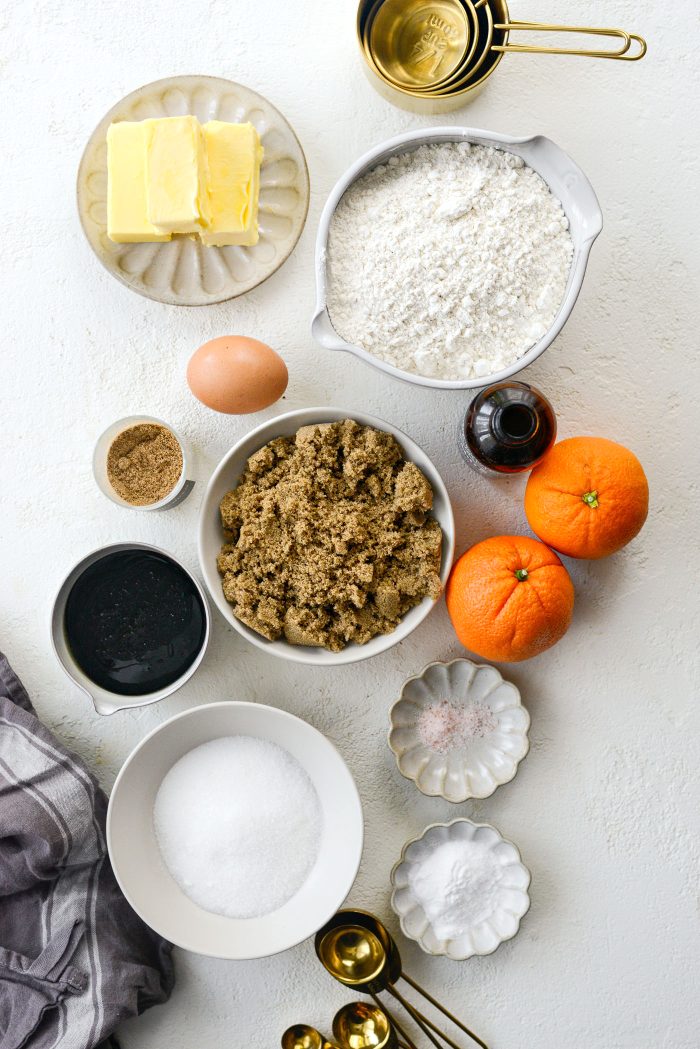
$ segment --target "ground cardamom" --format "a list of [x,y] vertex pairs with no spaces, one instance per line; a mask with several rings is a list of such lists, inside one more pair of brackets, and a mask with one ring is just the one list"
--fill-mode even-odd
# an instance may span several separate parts
[[182,449],[174,434],[164,426],[154,423],[139,423],[119,433],[110,446],[107,455],[107,473],[110,484],[119,496],[133,506],[146,506],[160,501],[174,489],[182,475],[183,459]]

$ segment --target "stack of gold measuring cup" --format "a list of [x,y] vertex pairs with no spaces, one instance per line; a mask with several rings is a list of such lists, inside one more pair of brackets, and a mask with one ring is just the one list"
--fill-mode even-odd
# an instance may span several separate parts
[[[460,108],[482,88],[507,52],[555,54],[637,61],[646,53],[647,45],[640,36],[618,29],[569,26],[511,20],[505,0],[360,0],[357,16],[357,34],[368,74],[375,87],[388,101],[415,112],[438,113]],[[509,43],[509,35],[516,31],[575,33],[614,39],[618,44],[610,49],[581,49]]]
[[400,979],[405,982],[468,1039],[472,1048],[488,1049],[487,1044],[404,971],[397,944],[379,918],[364,910],[344,909],[335,914],[315,937],[316,956],[330,975],[344,986],[369,996],[374,1003],[354,1002],[342,1007],[333,1020],[333,1042],[329,1040],[315,1028],[303,1023],[288,1028],[282,1036],[281,1049],[419,1049],[407,1027],[405,1015],[400,1019],[379,995],[385,991],[401,1006],[409,1021],[420,1033],[422,1046],[427,1041],[437,1049],[463,1049],[437,1023],[422,1012],[399,991],[396,985]]

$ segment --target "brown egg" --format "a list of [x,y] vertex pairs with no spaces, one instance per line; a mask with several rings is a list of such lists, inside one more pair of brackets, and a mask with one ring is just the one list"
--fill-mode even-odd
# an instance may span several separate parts
[[277,401],[285,392],[288,381],[288,372],[284,361],[274,350],[259,340],[243,336],[222,336],[203,344],[191,357],[187,370],[187,382],[192,392],[200,401],[213,410],[228,414],[246,414],[259,411]]

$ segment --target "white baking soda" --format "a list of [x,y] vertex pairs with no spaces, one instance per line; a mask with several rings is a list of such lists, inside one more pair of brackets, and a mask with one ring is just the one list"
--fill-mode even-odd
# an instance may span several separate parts
[[471,928],[490,917],[496,908],[503,868],[489,846],[481,842],[460,839],[444,841],[431,850],[427,850],[409,869],[409,886],[423,909],[438,939],[449,940],[461,936]]
[[159,788],[154,805],[154,826],[164,864],[185,894],[206,911],[234,918],[255,918],[275,911],[295,895],[307,879],[318,856],[322,819],[320,802],[312,782],[297,760],[280,746],[264,740],[241,735],[216,739],[194,748],[170,769]]
[[564,209],[540,175],[511,152],[463,142],[442,142],[391,157],[351,185],[340,200],[330,223],[327,258],[327,304],[332,325],[342,338],[401,370],[442,379],[470,379],[492,375],[515,363],[549,330],[564,298],[573,255],[573,243]]

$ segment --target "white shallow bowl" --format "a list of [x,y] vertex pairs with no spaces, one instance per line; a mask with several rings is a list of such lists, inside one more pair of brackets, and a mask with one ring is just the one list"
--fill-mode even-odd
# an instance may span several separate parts
[[329,666],[348,664],[365,659],[385,651],[405,638],[424,620],[436,603],[428,597],[408,612],[393,632],[373,638],[364,645],[351,644],[339,653],[319,648],[291,645],[285,640],[269,641],[237,619],[223,594],[222,583],[217,567],[217,557],[224,541],[219,510],[220,501],[226,493],[236,486],[251,455],[276,437],[294,435],[302,426],[350,419],[393,435],[403,450],[406,460],[415,463],[423,472],[432,486],[434,499],[432,513],[441,526],[443,534],[442,558],[440,576],[444,588],[454,557],[454,519],[447,490],[436,468],[422,449],[400,430],[384,421],[361,412],[330,407],[318,407],[293,411],[270,420],[249,433],[226,454],[215,471],[206,490],[200,513],[199,538],[199,555],[201,570],[212,600],[229,624],[240,634],[266,653],[299,663]]
[[[228,959],[251,959],[280,953],[314,934],[340,907],[354,882],[361,858],[363,841],[363,819],[360,799],[351,774],[335,747],[312,725],[278,708],[247,702],[224,702],[193,708],[171,718],[146,736],[127,759],[117,778],[110,799],[107,820],[107,840],[110,858],[118,883],[131,906],[150,927],[180,947],[199,954]],[[319,797],[323,821],[319,857],[304,885],[285,905],[267,916],[239,920],[210,913],[189,899],[175,882],[162,861],[154,830],[153,809],[160,783],[173,765],[193,748],[216,738],[243,734],[276,743],[290,753],[308,774]]]
[[[402,931],[410,939],[416,941],[425,952],[432,955],[445,955],[455,960],[464,960],[475,955],[487,955],[516,934],[522,918],[530,906],[528,891],[531,878],[528,869],[523,865],[518,849],[491,825],[460,818],[446,824],[438,823],[428,826],[421,836],[411,840],[404,846],[400,859],[391,872],[392,893],[391,906],[399,919]],[[489,918],[475,925],[457,938],[446,940],[437,937],[424,911],[411,890],[408,883],[410,867],[445,841],[472,840],[486,844],[504,868],[495,910]]]
[[[544,136],[519,138],[479,129],[447,126],[421,129],[400,134],[378,145],[359,158],[336,183],[322,212],[316,242],[316,270],[317,300],[311,327],[313,337],[326,349],[350,352],[385,373],[418,385],[443,389],[477,389],[511,377],[535,361],[555,339],[570,316],[582,286],[591,247],[602,228],[602,213],[593,188],[583,172],[561,148]],[[516,362],[500,372],[476,378],[451,380],[428,377],[399,369],[342,339],[334,329],[327,307],[326,263],[329,228],[337,205],[349,186],[375,167],[385,162],[392,156],[416,149],[425,144],[464,141],[506,150],[519,156],[542,177],[562,205],[569,221],[574,253],[565,294],[556,316],[548,332]]]
[[[222,78],[207,76],[174,76],[145,85],[127,95],[106,114],[89,139],[78,171],[77,192],[79,216],[86,236],[99,261],[119,281],[140,294],[157,301],[175,305],[205,305],[230,299],[251,290],[272,275],[291,254],[303,230],[309,205],[309,178],[304,152],[291,126],[277,109],[262,96],[244,86]],[[261,238],[256,246],[205,247],[197,240],[182,235],[164,243],[115,244],[107,237],[107,130],[111,122],[191,114],[203,122],[212,119],[252,123],[258,131],[265,151],[261,171],[259,228]]]
[[[467,659],[457,659],[449,663],[432,662],[423,671],[405,682],[400,697],[390,710],[389,744],[402,775],[415,782],[421,792],[429,796],[440,796],[455,804],[471,798],[487,798],[501,785],[514,779],[519,763],[528,753],[530,716],[522,705],[519,690],[511,683],[506,681],[494,666],[477,664]],[[486,707],[493,713],[496,724],[490,732],[444,754],[433,751],[423,743],[419,735],[418,722],[423,711],[441,699],[467,706],[475,704]]]

